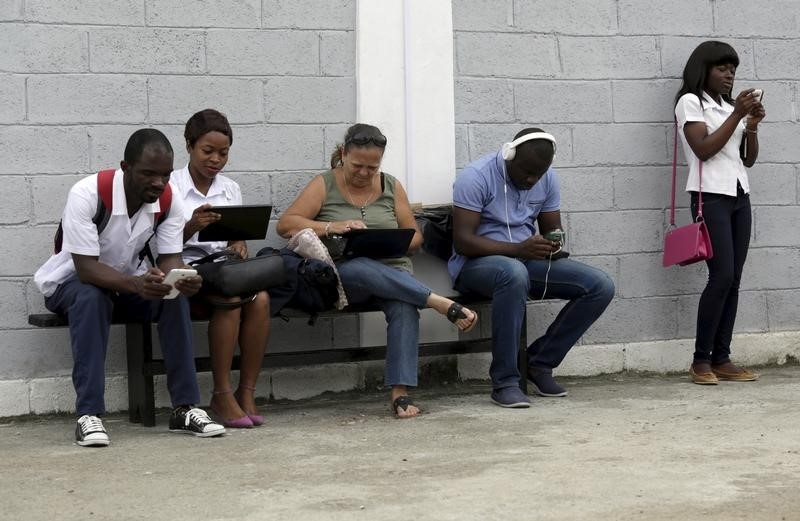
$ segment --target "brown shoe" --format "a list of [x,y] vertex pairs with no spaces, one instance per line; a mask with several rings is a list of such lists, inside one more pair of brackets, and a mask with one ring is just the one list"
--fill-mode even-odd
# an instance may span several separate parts
[[741,367],[738,372],[728,372],[716,370],[712,366],[712,372],[718,380],[733,381],[738,381],[742,382],[747,381],[754,381],[759,379],[759,375]]
[[716,385],[720,382],[716,375],[712,372],[708,372],[696,373],[693,367],[691,367],[689,372],[691,381],[696,384],[701,385]]

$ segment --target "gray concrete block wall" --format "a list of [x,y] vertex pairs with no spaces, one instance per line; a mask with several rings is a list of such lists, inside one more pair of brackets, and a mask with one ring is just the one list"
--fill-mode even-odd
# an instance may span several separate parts
[[[4,0],[0,5],[0,141],[4,159],[0,164],[0,241],[8,252],[0,269],[0,381],[8,381],[8,395],[17,397],[27,380],[42,380],[28,389],[23,409],[5,399],[0,406],[0,415],[68,409],[72,401],[69,379],[72,364],[67,329],[40,331],[27,326],[27,314],[45,312],[41,296],[30,278],[51,253],[53,235],[70,186],[84,175],[119,164],[128,136],[139,127],[156,127],[167,134],[176,152],[175,167],[183,166],[187,158],[182,133],[186,119],[201,108],[214,107],[227,114],[233,126],[234,140],[227,172],[241,184],[246,203],[268,202],[275,205],[277,218],[311,176],[326,169],[331,148],[355,117],[355,0],[320,1],[242,0],[227,2],[148,0],[84,0],[75,3],[52,0]],[[277,343],[286,344],[287,350],[332,344],[333,321],[323,321],[299,342],[282,321],[272,328]],[[107,366],[110,373],[125,373],[123,329],[114,327]],[[273,231],[266,243],[280,245]]]
[[[800,240],[796,224],[799,216],[798,179],[800,156],[800,24],[800,2],[780,1],[769,9],[748,0],[683,0],[667,3],[655,0],[577,0],[557,3],[544,0],[453,0],[457,166],[495,150],[525,126],[539,126],[555,135],[559,145],[555,165],[561,176],[563,210],[569,249],[575,258],[606,269],[618,285],[616,297],[603,318],[582,338],[582,344],[651,342],[694,337],[697,300],[707,275],[704,265],[664,269],[661,265],[662,234],[667,224],[671,170],[673,101],[688,54],[703,40],[719,39],[732,44],[741,57],[735,89],[764,88],[767,117],[760,129],[761,152],[757,165],[750,170],[754,222],[750,254],[743,278],[737,332],[766,333],[800,330],[799,266]],[[682,164],[678,178],[678,223],[688,223],[685,168]]]

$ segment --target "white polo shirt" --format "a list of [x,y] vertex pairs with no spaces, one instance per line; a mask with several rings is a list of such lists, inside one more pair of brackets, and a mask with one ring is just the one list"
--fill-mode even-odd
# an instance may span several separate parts
[[[143,204],[132,217],[128,217],[122,169],[118,169],[114,174],[112,196],[112,211],[106,226],[98,236],[97,226],[92,221],[98,206],[97,174],[91,175],[77,182],[70,190],[62,219],[63,235],[62,251],[52,256],[34,275],[34,281],[41,292],[47,297],[54,293],[58,285],[75,275],[75,269],[71,253],[98,257],[99,261],[124,274],[137,275],[147,271],[147,263],[140,263],[138,256],[153,232],[155,213],[160,211],[159,201],[149,204]],[[173,195],[169,215],[160,225],[151,243],[153,250],[163,254],[178,253],[183,250],[183,205],[180,197],[175,197],[173,188]]]
[[[183,200],[184,219],[187,223],[191,219],[193,211],[198,207],[204,204],[210,204],[214,206],[229,206],[242,204],[242,197],[239,185],[231,179],[221,174],[217,174],[209,189],[208,194],[204,194],[196,188],[189,172],[187,164],[183,169],[172,171],[171,182],[175,188],[175,196],[179,196]],[[226,249],[229,244],[225,241],[203,242],[198,241],[198,231],[184,245],[184,262],[190,262],[204,256],[198,249],[199,248],[209,254]]]
[[[689,146],[684,133],[684,125],[688,122],[705,122],[709,135],[717,130],[733,112],[733,106],[723,100],[720,105],[704,91],[702,105],[696,95],[690,93],[682,96],[676,105],[675,110],[679,132],[686,160],[690,168],[685,191],[700,191],[699,169],[700,161]],[[737,196],[737,180],[746,194],[750,192],[748,177],[745,167],[739,155],[739,149],[745,130],[744,120],[742,120],[728,141],[720,151],[711,158],[703,163],[702,180],[702,191],[733,196]]]

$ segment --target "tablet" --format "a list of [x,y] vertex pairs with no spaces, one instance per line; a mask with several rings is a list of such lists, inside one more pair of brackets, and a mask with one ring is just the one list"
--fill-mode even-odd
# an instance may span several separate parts
[[272,205],[240,205],[238,206],[222,206],[212,207],[210,211],[221,214],[222,218],[218,221],[211,224],[199,232],[198,239],[201,242],[249,240],[258,240],[266,238],[267,229],[272,209]]
[[344,258],[365,257],[380,259],[402,257],[407,253],[415,232],[414,228],[398,228],[396,229],[360,229],[352,230],[343,236],[346,241],[343,252]]

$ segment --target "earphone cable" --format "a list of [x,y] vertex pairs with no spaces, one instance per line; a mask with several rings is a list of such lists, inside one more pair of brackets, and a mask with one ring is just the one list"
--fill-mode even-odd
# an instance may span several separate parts
[[558,250],[550,253],[548,257],[548,266],[546,272],[543,292],[541,297],[539,300],[541,301],[545,299],[549,278],[549,274],[552,263],[552,259],[553,255],[558,253],[562,250],[563,246],[559,246]]
[[507,229],[508,236],[509,242],[513,242],[511,233],[510,228],[508,208],[507,191],[507,184],[504,178],[504,186],[503,184],[504,191],[505,213]]

